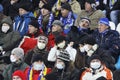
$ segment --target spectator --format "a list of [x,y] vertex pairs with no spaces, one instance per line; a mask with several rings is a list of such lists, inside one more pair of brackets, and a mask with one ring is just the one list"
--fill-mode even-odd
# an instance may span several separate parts
[[55,64],[53,71],[45,76],[45,78],[48,80],[52,80],[50,79],[55,80],[69,80],[71,71],[72,68],[70,68],[71,64],[70,60],[70,56],[67,51],[63,50],[61,50],[60,53],[57,58]]
[[19,8],[19,16],[15,17],[14,22],[14,23],[13,27],[14,31],[18,31],[22,37],[23,36],[28,32],[28,25],[31,20],[34,16],[29,7],[33,5],[30,3],[23,3],[25,4],[21,4]]
[[101,17],[104,17],[104,15],[101,10],[96,10],[95,5],[95,1],[93,0],[86,0],[85,3],[85,10],[82,10],[79,15],[75,22],[75,26],[79,26],[79,22],[81,17],[88,17],[90,19],[91,23],[91,25],[89,26],[91,30],[93,30],[97,28],[97,26],[98,22]]
[[75,19],[73,14],[71,8],[70,4],[66,3],[65,4],[61,6],[61,11],[62,17],[61,15],[60,20],[63,24],[63,29],[65,34],[66,34],[71,30],[71,26],[73,26],[74,22]]
[[40,34],[42,34],[42,30],[41,32],[39,28],[39,23],[37,22],[38,21],[33,19],[29,24],[28,27],[29,25],[28,29],[28,33],[25,35],[20,43],[19,47],[23,48],[25,53],[26,54],[29,50],[34,48],[37,44],[37,41]]
[[55,38],[60,35],[66,36],[65,35],[62,28],[63,26],[62,22],[59,20],[55,20],[52,24],[52,28],[50,33],[48,35],[48,40],[47,49],[50,50],[53,46],[54,48],[55,42]]
[[16,70],[12,75],[12,80],[26,80],[26,78],[23,72],[24,71],[18,70]]
[[40,35],[38,41],[37,40],[37,45],[35,46],[36,47],[29,51],[28,52],[25,57],[25,62],[29,65],[31,65],[31,61],[32,57],[36,54],[41,54],[42,58],[43,57],[45,65],[48,67],[48,65],[49,65],[47,60],[48,52],[46,49],[46,46],[48,42],[48,38],[46,36],[42,35]]
[[47,4],[43,5],[43,7],[41,9],[41,13],[39,17],[38,18],[38,22],[40,26],[40,27],[46,35],[47,34],[51,31],[50,30],[52,25],[53,19],[54,21],[54,16],[52,12],[51,13],[51,8],[49,4]]
[[26,68],[24,72],[25,72],[25,76],[27,77],[27,80],[36,80],[40,79],[40,80],[45,78],[43,77],[51,71],[51,69],[46,67],[44,63],[44,61],[41,55],[42,54],[37,54],[33,56],[32,61],[32,65],[31,66]]
[[103,64],[105,63],[103,63],[101,58],[97,55],[94,55],[90,57],[88,61],[90,67],[83,72],[81,78],[80,76],[80,80],[113,80],[113,76],[111,71],[106,67],[107,66]]
[[5,80],[12,80],[12,75],[16,70],[20,70],[24,71],[24,69],[28,66],[24,61],[24,53],[23,49],[19,48],[14,48],[11,53],[10,58],[11,64],[10,64],[5,68],[3,73],[4,79]]
[[120,44],[119,40],[120,41],[119,37],[119,33],[117,31],[113,30],[111,30],[109,24],[109,20],[106,18],[101,18],[99,21],[98,29],[94,31],[96,32],[93,33],[93,35],[96,40],[96,41],[100,48],[104,48],[102,49],[109,51],[110,54],[108,54],[115,58],[116,61],[118,58],[118,54],[120,50],[120,46],[119,42]]

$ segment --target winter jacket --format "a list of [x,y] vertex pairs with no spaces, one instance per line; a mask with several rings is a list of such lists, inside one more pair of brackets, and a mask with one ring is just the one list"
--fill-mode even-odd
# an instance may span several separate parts
[[103,17],[105,17],[105,16],[101,10],[95,10],[89,13],[87,11],[83,10],[82,9],[78,17],[75,22],[75,26],[79,26],[79,22],[81,17],[87,17],[91,20],[91,24],[90,27],[89,25],[90,29],[92,29],[92,30],[97,28],[99,19]]
[[113,80],[113,76],[112,72],[106,67],[105,66],[101,67],[101,68],[94,72],[93,71],[91,68],[86,69],[82,74],[80,80],[96,80],[101,77],[107,78],[105,79],[108,80]]
[[19,16],[15,17],[14,22],[13,29],[14,31],[18,31],[22,37],[23,36],[28,32],[28,25],[31,20],[34,16],[32,12],[28,12],[28,13],[21,16]]
[[37,45],[36,47],[28,52],[25,57],[25,62],[29,65],[31,65],[32,57],[36,54],[41,54],[41,55],[44,60],[45,65],[48,67],[48,65],[49,65],[47,60],[48,52],[48,51],[44,49],[42,50],[38,49]]
[[25,63],[23,62],[21,63],[17,65],[16,65],[13,63],[9,64],[6,68],[5,70],[4,68],[3,77],[4,75],[4,80],[12,80],[12,75],[16,70],[20,70],[24,71],[25,69],[28,65]]
[[100,48],[102,48],[109,51],[113,57],[116,57],[120,51],[120,42],[119,33],[117,31],[113,30],[109,30],[111,29],[108,30],[104,33],[102,34],[101,32],[100,34],[98,30],[95,30],[94,34],[93,32],[93,35],[96,40],[96,41]]

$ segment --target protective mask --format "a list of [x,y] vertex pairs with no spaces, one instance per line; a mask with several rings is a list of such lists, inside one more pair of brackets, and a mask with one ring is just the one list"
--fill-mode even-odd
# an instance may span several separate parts
[[38,70],[36,71],[41,70],[43,69],[43,65],[41,64],[34,63],[33,66],[34,70]]
[[8,31],[10,27],[8,26],[2,26],[2,32],[7,33],[7,31]]
[[61,42],[63,43],[59,43],[58,46],[60,48],[64,48],[65,44],[65,42]]
[[85,48],[84,47],[80,47],[80,51],[83,52],[85,52]]
[[15,2],[16,1],[10,1],[10,2],[12,6]]
[[15,55],[10,55],[10,61],[12,62],[16,62],[18,60],[13,56]]
[[91,68],[96,69],[100,68],[101,64],[100,62],[94,62],[90,64]]
[[84,48],[87,53],[89,50],[89,45],[85,45]]
[[57,69],[64,69],[64,66],[63,65],[58,63],[59,64],[56,64]]
[[45,48],[46,44],[42,43],[37,42],[39,43],[37,43],[38,48],[42,50],[43,49]]

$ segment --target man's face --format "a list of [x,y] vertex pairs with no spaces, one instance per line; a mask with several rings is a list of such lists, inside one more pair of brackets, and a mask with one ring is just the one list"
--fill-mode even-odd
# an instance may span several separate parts
[[85,10],[87,11],[91,11],[92,9],[91,4],[87,2],[85,2]]
[[42,8],[41,10],[41,14],[44,16],[49,14],[50,13],[49,10]]
[[107,28],[108,30],[108,26],[104,25],[106,24],[99,23],[98,28],[98,29],[100,33],[106,30]]
[[80,27],[83,28],[89,28],[89,26],[90,22],[88,20],[84,19],[82,19],[79,24]]
[[55,32],[61,30],[61,27],[58,25],[53,25],[52,28],[52,32]]
[[61,13],[63,17],[67,17],[69,13],[69,11],[65,9],[61,8]]
[[27,12],[27,11],[21,8],[19,8],[19,14],[20,16],[26,14]]
[[33,33],[37,32],[37,28],[33,27],[35,26],[29,25],[29,29],[28,27],[29,33],[33,34],[31,33]]

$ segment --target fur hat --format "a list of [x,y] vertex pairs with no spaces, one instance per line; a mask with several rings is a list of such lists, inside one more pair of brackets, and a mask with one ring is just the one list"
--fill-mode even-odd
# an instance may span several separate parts
[[81,39],[79,43],[80,44],[87,44],[92,45],[96,44],[96,41],[94,37],[90,35],[87,35]]
[[19,76],[22,80],[26,80],[25,74],[20,70],[16,70],[12,75],[12,77],[15,76]]
[[65,36],[60,35],[55,38],[55,43],[58,44],[64,41],[65,40],[66,40]]
[[46,36],[42,35],[39,36],[39,41],[41,40],[45,40],[44,41],[47,45],[48,41],[48,38]]
[[43,61],[43,59],[41,55],[42,54],[35,53],[35,54],[32,58],[32,63],[36,62],[37,61]]
[[67,10],[72,11],[71,7],[69,3],[65,3],[60,7]]
[[64,50],[60,50],[60,54],[58,55],[57,59],[61,59],[60,60],[69,62],[70,61],[70,57],[69,53],[65,50],[63,49]]
[[49,4],[45,4],[45,6],[44,4],[42,8],[47,9],[49,11],[51,11],[51,6]]
[[39,29],[39,24],[37,20],[33,20],[28,24],[33,26],[38,29]]
[[110,26],[109,23],[109,22],[108,18],[100,18],[99,23],[106,24],[104,25]]
[[59,25],[61,28],[63,25],[63,24],[60,20],[56,20],[51,24],[54,25]]
[[18,47],[19,48],[14,48],[11,53],[11,54],[15,54],[14,55],[22,60],[24,59],[24,50],[23,49]]

